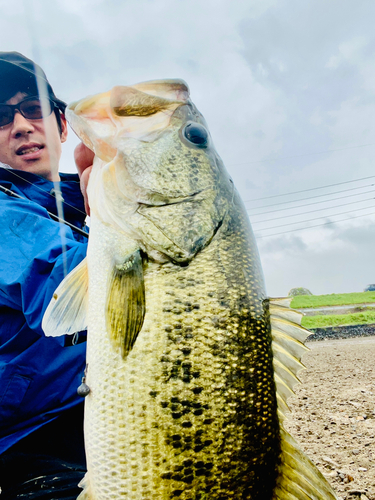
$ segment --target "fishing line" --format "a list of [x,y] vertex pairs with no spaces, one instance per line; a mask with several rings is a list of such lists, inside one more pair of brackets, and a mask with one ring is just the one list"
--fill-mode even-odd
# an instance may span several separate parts
[[315,225],[308,227],[291,230],[286,231],[269,235],[260,236],[255,235],[257,239],[261,239],[275,236],[289,233],[298,231],[302,231],[311,229],[317,227],[333,224],[338,224],[342,222],[350,220],[367,216],[375,215],[375,212],[371,212],[373,213],[356,216],[355,216],[340,220],[341,221],[333,221],[325,223]]
[[[5,168],[12,174],[22,180],[36,188],[54,198],[55,196],[51,192],[47,190],[42,188],[36,184],[17,174],[14,170],[10,168],[2,167],[2,165],[0,165],[0,167]],[[62,201],[63,205],[69,206],[77,212],[86,216],[88,215],[83,211],[74,206],[67,202],[63,199]]]
[[[360,193],[334,198],[329,199],[296,206],[292,207],[288,207],[274,210],[263,212],[256,214],[252,214],[252,218],[253,217],[260,215],[282,211],[288,210],[292,210],[297,208],[301,208],[301,207],[314,205],[322,203],[327,203],[341,199],[344,199],[350,197],[359,196],[363,194],[373,193],[375,190],[371,190]],[[339,191],[335,193],[329,193],[329,195],[335,194],[348,191],[351,191],[356,189],[360,189],[364,187],[369,187],[367,186],[361,186],[361,188],[355,188],[347,190]],[[322,195],[306,198],[305,199],[312,199],[318,197],[325,196],[329,196],[327,195]],[[304,199],[300,200],[296,200],[289,202],[284,202],[287,203],[294,203],[299,201],[303,201]],[[279,204],[269,205],[270,206],[278,206]],[[252,209],[246,209],[248,212]],[[368,186],[374,186],[372,184]],[[265,207],[259,207],[260,209]]]
[[375,176],[368,176],[370,177],[365,177],[348,181],[341,182],[328,185],[324,186],[306,189],[297,191],[280,194],[249,200],[244,201],[244,203],[263,200],[264,199],[269,199],[278,197],[291,195],[300,193],[305,192],[332,187],[349,183],[358,182],[364,180],[370,179],[375,177]]
[[[38,93],[41,101],[42,113],[42,117],[49,157],[51,172],[58,173],[59,163],[59,159],[53,148],[53,134],[48,124],[48,116],[50,115],[48,107],[49,92],[48,91],[47,83],[44,79],[41,69],[34,65],[34,68]],[[40,55],[39,46],[34,28],[36,26],[33,14],[34,10],[33,0],[23,0],[24,10],[26,18],[26,24],[28,28],[31,40],[33,61],[41,62],[42,59]],[[59,182],[53,179],[57,211],[59,219],[65,220],[62,201],[63,201]],[[67,262],[66,253],[67,249],[66,244],[66,226],[60,223],[60,235],[62,247],[62,251],[64,278],[67,274]]]
[[[89,238],[89,234],[84,231],[78,227],[70,223],[64,219],[62,219],[47,210],[46,210],[49,216],[53,219],[68,226],[73,230],[78,233],[87,238]],[[25,201],[30,201],[30,200],[20,195],[0,184],[0,190],[9,196],[24,200]]]
[[259,221],[252,222],[252,225],[259,224],[265,222],[270,222],[276,220],[287,218],[295,217],[320,211],[328,210],[345,206],[361,203],[367,201],[373,200],[375,198],[373,197],[369,198],[362,200],[348,203],[336,205],[331,207],[327,207],[319,209],[307,211],[305,212],[300,212],[296,214],[282,216],[269,219],[266,219]]

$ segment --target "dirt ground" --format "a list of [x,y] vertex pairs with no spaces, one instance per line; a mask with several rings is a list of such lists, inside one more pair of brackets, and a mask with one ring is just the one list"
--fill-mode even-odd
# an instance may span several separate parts
[[288,401],[292,414],[286,425],[287,430],[298,440],[301,446],[331,483],[340,500],[375,500],[375,336],[355,339],[321,341],[306,343],[311,350],[302,358],[307,370],[300,372],[301,385],[295,387],[295,395]]

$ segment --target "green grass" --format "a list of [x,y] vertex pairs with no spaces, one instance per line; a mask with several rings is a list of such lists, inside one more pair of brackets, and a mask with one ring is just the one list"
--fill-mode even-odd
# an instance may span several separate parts
[[292,299],[291,306],[293,308],[314,308],[324,306],[343,305],[347,305],[365,303],[375,303],[375,292],[361,292],[357,293],[336,294],[324,295],[297,296]]
[[367,311],[356,313],[340,315],[326,315],[306,316],[302,318],[302,326],[308,329],[317,328],[323,328],[335,326],[355,325],[368,324],[375,324],[375,311],[371,310],[372,311]]

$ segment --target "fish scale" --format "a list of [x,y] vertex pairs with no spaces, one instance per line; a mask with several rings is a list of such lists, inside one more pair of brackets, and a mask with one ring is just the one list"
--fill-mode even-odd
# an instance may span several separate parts
[[67,116],[76,132],[96,154],[88,188],[91,211],[91,222],[87,261],[79,265],[57,288],[42,325],[47,335],[58,335],[88,328],[86,383],[90,389],[85,406],[85,444],[88,468],[79,500],[157,499],[162,500],[335,500],[335,495],[327,482],[282,427],[288,411],[287,398],[293,393],[307,332],[299,326],[301,316],[280,299],[269,300],[266,296],[259,256],[244,206],[213,146],[205,121],[191,102],[186,84],[180,80],[147,82],[130,87],[116,87],[110,92],[69,104]]
[[[184,499],[196,498],[198,491],[209,492],[212,499],[227,498],[231,490],[240,493],[238,476],[242,474],[245,485],[250,462],[254,461],[254,477],[258,469],[267,470],[267,461],[274,461],[278,448],[278,435],[269,427],[276,417],[275,391],[273,378],[270,334],[264,335],[267,325],[265,308],[260,297],[251,316],[246,299],[248,290],[233,273],[244,275],[251,266],[251,260],[243,257],[243,238],[233,239],[223,226],[214,241],[187,267],[145,263],[144,276],[148,309],[144,325],[126,362],[120,356],[114,357],[109,338],[103,335],[103,318],[94,313],[89,328],[87,381],[96,407],[90,410],[91,400],[87,399],[85,430],[87,437],[88,462],[94,469],[96,462],[112,464],[116,455],[123,458],[123,469],[116,471],[108,464],[93,481],[93,488],[98,490],[98,498],[141,498],[137,489],[142,488],[146,497],[152,491],[157,499],[167,492],[169,496]],[[97,229],[95,218],[92,222],[92,235],[100,234],[101,242],[91,242],[96,254],[88,256],[90,266],[101,269],[92,288],[100,288],[109,271],[105,264],[105,254],[110,255],[103,241],[113,242],[111,238],[102,238],[108,228]],[[105,295],[96,293],[91,309],[98,311],[104,307]],[[225,254],[233,255],[233,246],[239,257],[236,266],[229,266]],[[261,278],[248,275],[246,280],[252,288],[256,280],[261,282]],[[116,491],[112,480],[122,476]],[[253,499],[265,493],[262,485],[262,491],[251,495]],[[248,363],[255,367],[248,377]],[[261,477],[272,484],[272,477]],[[140,475],[149,486],[142,486]],[[149,442],[154,433],[159,439]],[[266,450],[260,455],[256,452],[260,448]],[[211,317],[218,318],[216,327]],[[227,231],[232,227],[228,219]],[[184,467],[184,460],[188,460],[188,467]],[[261,406],[262,411],[251,411]],[[100,425],[105,415],[105,426]],[[102,256],[100,245],[104,247]]]

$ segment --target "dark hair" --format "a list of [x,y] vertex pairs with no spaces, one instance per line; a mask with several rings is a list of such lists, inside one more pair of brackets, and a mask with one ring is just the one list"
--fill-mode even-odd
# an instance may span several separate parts
[[65,113],[66,103],[56,97],[50,84],[43,70],[31,60],[17,52],[0,52],[0,102],[6,102],[20,91],[28,96],[34,96],[39,95],[37,83],[37,78],[46,85],[46,89],[49,97],[55,105],[54,111],[56,118],[60,134],[62,133],[62,126],[61,115]]
[[62,126],[61,115],[63,114],[55,105],[54,112],[56,118],[57,124],[59,131],[61,137],[62,131]]

